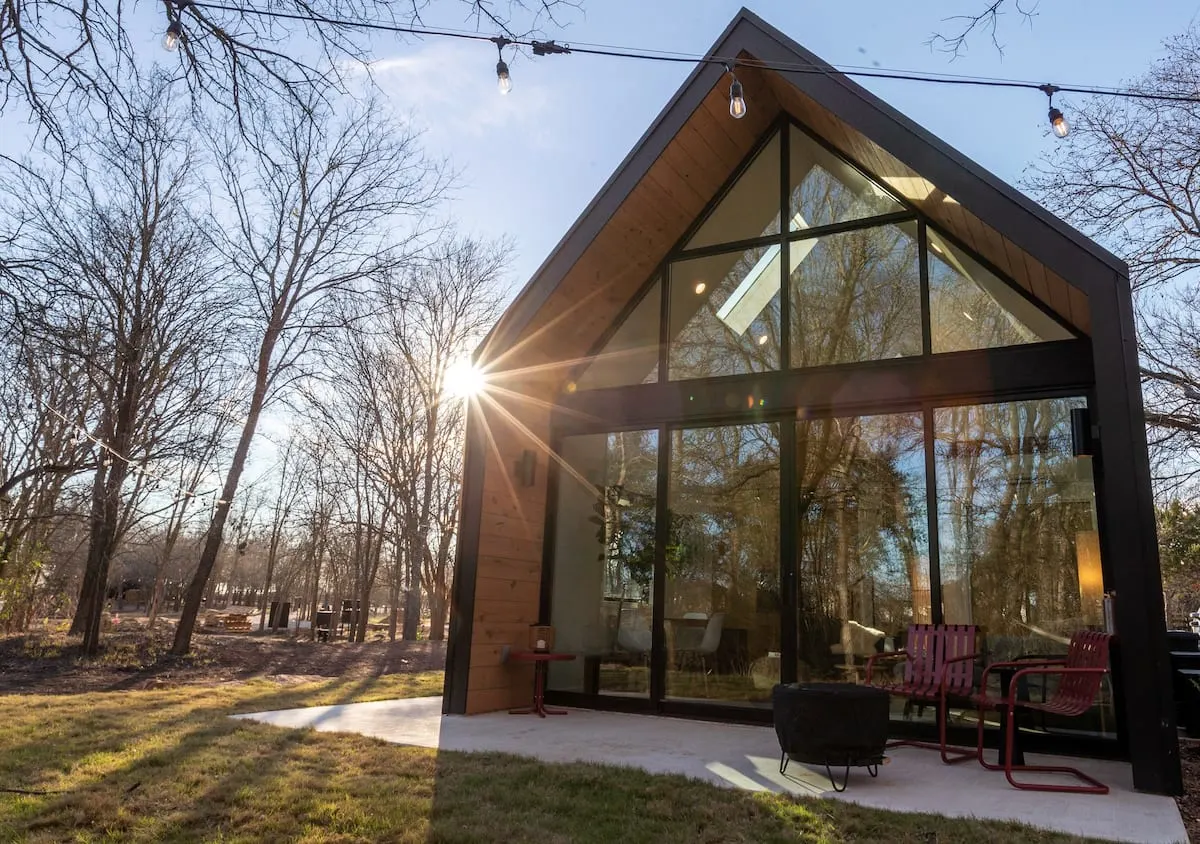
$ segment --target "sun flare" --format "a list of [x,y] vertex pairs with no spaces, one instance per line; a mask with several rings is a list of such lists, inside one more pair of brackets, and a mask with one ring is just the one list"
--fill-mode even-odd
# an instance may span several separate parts
[[486,388],[486,378],[484,372],[472,363],[470,359],[464,358],[449,367],[446,373],[445,386],[445,392],[449,397],[465,399],[477,396]]

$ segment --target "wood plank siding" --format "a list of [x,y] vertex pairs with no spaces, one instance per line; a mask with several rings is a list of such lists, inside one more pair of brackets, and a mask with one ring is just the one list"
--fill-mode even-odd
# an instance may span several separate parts
[[[543,399],[544,388],[539,377],[508,378],[504,392],[489,393],[479,400],[486,441],[477,571],[468,677],[467,713],[475,713],[527,704],[532,682],[531,668],[502,663],[502,646],[523,647],[527,640],[529,625],[537,622],[540,583],[548,459],[546,441],[549,435],[549,411]],[[527,449],[536,455],[532,486],[523,485],[513,469]]]

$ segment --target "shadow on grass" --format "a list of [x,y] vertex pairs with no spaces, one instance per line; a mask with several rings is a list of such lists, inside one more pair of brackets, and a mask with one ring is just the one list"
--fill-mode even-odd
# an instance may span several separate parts
[[15,760],[0,760],[6,775],[26,774],[66,791],[50,797],[0,797],[0,841],[293,841],[576,842],[769,842],[880,841],[922,844],[929,842],[1061,842],[1077,840],[1012,825],[883,812],[846,804],[732,790],[678,776],[656,776],[637,770],[587,764],[556,765],[504,754],[466,754],[397,746],[363,736],[278,728],[229,718],[231,714],[316,704],[339,704],[374,696],[404,697],[427,693],[436,676],[396,675],[280,689],[260,681],[236,686],[37,698],[0,702],[0,734],[24,739]]
[[[235,733],[246,725],[227,716],[240,712],[296,707],[314,703],[338,704],[364,698],[401,697],[428,693],[430,685],[440,685],[440,674],[359,678],[286,688],[263,681],[202,689],[191,688],[149,692],[97,693],[74,696],[0,698],[0,744],[6,748],[0,756],[0,785],[13,788],[64,791],[63,795],[0,798],[0,809],[8,799],[16,817],[59,813],[102,794],[116,797],[146,784],[141,779],[162,770],[210,771],[221,766],[211,762],[195,767],[190,759],[215,740]],[[0,812],[0,839],[11,840],[3,834],[6,811]],[[205,781],[192,779],[193,788]]]

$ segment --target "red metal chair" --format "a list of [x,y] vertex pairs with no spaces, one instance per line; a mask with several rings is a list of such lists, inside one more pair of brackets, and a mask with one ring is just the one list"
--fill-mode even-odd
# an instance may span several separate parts
[[[934,704],[937,708],[939,742],[934,744],[912,740],[892,740],[887,747],[912,746],[940,750],[942,761],[950,764],[976,757],[974,751],[947,746],[946,736],[948,707],[947,699],[952,696],[972,699],[974,690],[973,660],[979,656],[975,651],[977,628],[972,625],[948,625],[914,624],[909,627],[906,645],[903,650],[873,655],[867,662],[866,683],[884,689],[893,695],[905,697],[914,702]],[[903,679],[897,682],[888,677],[880,678],[875,674],[875,663],[893,659],[905,660]]]
[[[1110,788],[1074,767],[1013,764],[1016,709],[1020,708],[1071,717],[1079,716],[1091,708],[1100,689],[1103,678],[1108,672],[1110,634],[1085,630],[1072,635],[1066,659],[1038,661],[1032,664],[1028,661],[993,663],[986,668],[980,682],[980,692],[976,697],[979,713],[976,756],[982,766],[991,770],[1004,770],[1009,783],[1017,789],[1057,792],[1108,794]],[[1003,765],[993,765],[984,761],[983,753],[984,714],[986,710],[1000,710],[1007,721],[1005,725],[1005,761]],[[1017,694],[1020,678],[1030,675],[1059,676],[1057,688],[1043,701],[1018,700]],[[1012,773],[1023,771],[1071,774],[1087,784],[1080,786],[1018,782]],[[1006,699],[989,697],[987,693],[988,672],[1001,667],[1016,667]]]

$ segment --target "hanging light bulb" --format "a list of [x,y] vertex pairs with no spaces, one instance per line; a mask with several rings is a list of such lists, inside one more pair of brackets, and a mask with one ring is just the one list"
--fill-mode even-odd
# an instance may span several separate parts
[[1048,118],[1053,132],[1058,138],[1065,138],[1069,133],[1069,125],[1061,110],[1057,108],[1053,105],[1053,95],[1060,90],[1057,86],[1050,84],[1046,84],[1037,87],[1047,95],[1049,102]]
[[742,85],[735,75],[730,88],[730,100],[729,111],[731,116],[736,119],[741,119],[746,115],[747,107],[743,94],[743,90]]
[[502,59],[497,62],[496,69],[498,84],[498,89],[500,94],[505,95],[511,91],[512,85],[510,74],[507,64]]
[[1061,110],[1055,107],[1051,107],[1048,113],[1048,117],[1053,131],[1056,136],[1060,138],[1065,138],[1069,133],[1069,125]]
[[496,65],[497,85],[500,95],[506,95],[512,90],[512,82],[508,66],[503,57],[503,48],[514,42],[507,38],[500,36],[489,39],[496,45],[498,53],[498,61]]
[[174,52],[178,47],[183,37],[183,26],[179,20],[172,20],[169,24],[162,40],[162,47],[168,51]]

